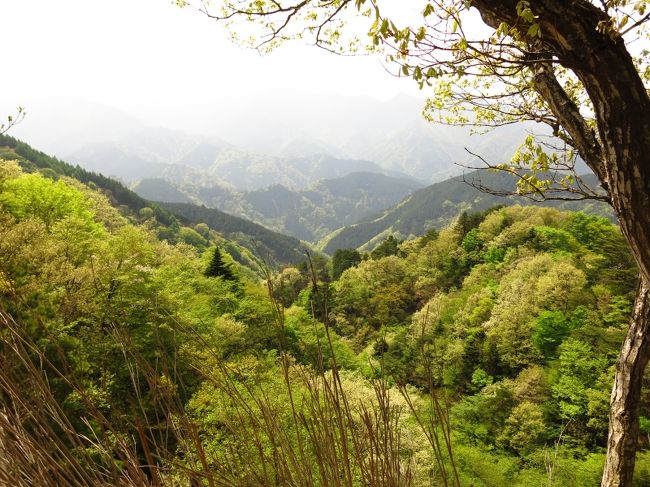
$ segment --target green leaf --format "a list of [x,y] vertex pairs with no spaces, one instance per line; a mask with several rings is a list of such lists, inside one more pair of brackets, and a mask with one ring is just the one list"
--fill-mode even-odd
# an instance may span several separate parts
[[541,34],[540,27],[538,23],[533,23],[529,28],[526,34],[530,37],[541,37]]

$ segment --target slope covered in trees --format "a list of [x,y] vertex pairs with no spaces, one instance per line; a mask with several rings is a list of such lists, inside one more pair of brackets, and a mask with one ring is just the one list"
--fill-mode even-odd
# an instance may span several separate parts
[[204,186],[183,185],[180,191],[171,183],[162,179],[143,179],[134,187],[134,191],[152,201],[175,203],[192,201],[236,215],[262,224],[268,228],[310,242],[315,242],[333,230],[352,223],[393,205],[423,185],[414,180],[367,172],[355,172],[339,178],[322,180],[302,190],[293,189],[280,185],[272,185],[267,188],[241,192],[218,186]]
[[[607,415],[613,367],[628,325],[637,281],[636,268],[618,229],[604,218],[582,213],[564,213],[555,209],[514,206],[466,216],[440,232],[400,244],[395,251],[369,257],[345,271],[329,286],[331,309],[328,318],[334,331],[350,340],[354,351],[373,358],[397,383],[448,391],[450,395],[452,428],[455,432],[457,459],[462,465],[462,485],[537,485],[552,444],[559,448],[552,485],[596,485],[600,477],[607,434]],[[647,385],[641,410],[644,439],[641,444],[647,449],[649,401]],[[640,486],[647,480],[646,463],[638,464]]]
[[192,203],[190,197],[178,189],[172,184],[166,180],[161,178],[145,178],[141,180],[134,186],[132,188],[135,193],[151,201],[155,201],[175,203]]
[[[26,478],[44,485],[172,485],[204,482],[227,486],[286,485],[386,485],[383,479],[394,478],[394,485],[557,486],[594,485],[602,468],[612,364],[625,331],[636,284],[636,270],[619,230],[603,218],[545,208],[512,206],[467,216],[446,229],[400,244],[393,240],[372,256],[340,255],[334,281],[327,261],[319,258],[271,276],[263,287],[251,273],[220,252],[220,262],[235,267],[234,280],[207,276],[216,243],[223,249],[227,242],[208,230],[201,246],[159,240],[152,222],[129,223],[103,195],[69,178],[51,179],[6,162],[0,165],[0,315],[3,327],[0,433],[0,466],[0,481],[23,486]],[[648,481],[650,458],[644,450],[637,464],[637,485]],[[644,436],[649,430],[650,403],[646,388],[641,411]]]
[[[0,483],[10,485],[125,485],[128,455],[140,455],[147,440],[173,453],[178,442],[171,434],[165,437],[165,419],[174,413],[165,391],[166,385],[178,387],[178,400],[187,402],[198,383],[189,361],[192,340],[201,340],[214,333],[214,318],[226,312],[237,320],[241,309],[255,326],[263,327],[271,309],[263,296],[245,276],[255,277],[254,271],[238,266],[243,285],[252,289],[248,294],[224,279],[204,277],[210,253],[202,251],[210,245],[234,246],[206,228],[202,234],[187,228],[199,239],[191,245],[158,240],[156,223],[148,219],[138,225],[129,222],[103,195],[66,176],[51,180],[38,173],[23,173],[16,163],[3,161],[0,165],[0,315],[2,323],[2,391]],[[251,326],[251,336],[239,335],[249,348],[263,347],[265,332]],[[137,453],[131,449],[129,437],[136,430],[144,434],[136,447]],[[145,469],[139,468],[133,485],[145,485]]]
[[230,238],[244,243],[263,259],[274,265],[281,263],[296,263],[302,260],[305,252],[309,249],[296,238],[280,234],[248,220],[230,215],[219,210],[190,204],[176,203],[163,203],[162,206],[183,220],[194,224],[203,223],[209,227],[219,231]]
[[0,159],[7,160],[17,160],[23,168],[29,171],[34,170],[50,170],[55,174],[72,177],[83,183],[91,183],[98,188],[107,192],[116,204],[123,205],[136,212],[146,207],[151,208],[161,223],[168,225],[173,224],[173,218],[169,213],[164,211],[154,204],[150,203],[133,192],[117,181],[101,174],[88,171],[78,166],[73,166],[32,148],[28,144],[9,136],[0,134]]
[[[380,213],[338,230],[323,238],[319,245],[326,253],[331,254],[338,248],[366,248],[371,249],[390,234],[394,234],[404,238],[423,235],[430,229],[440,229],[449,224],[464,211],[482,211],[494,206],[533,203],[525,198],[514,196],[507,197],[482,191],[475,186],[484,186],[496,193],[509,193],[515,191],[515,181],[510,175],[485,171],[476,171],[434,184],[415,192],[393,207]],[[541,204],[569,210],[581,210],[614,218],[612,210],[605,203],[590,201],[547,201]],[[589,183],[597,187],[594,177],[588,175],[583,178]]]
[[252,267],[259,267],[250,259],[264,260],[270,266],[284,265],[301,261],[306,248],[298,240],[276,233],[254,223],[217,211],[207,213],[191,206],[183,207],[183,215],[175,215],[157,203],[146,200],[119,182],[100,174],[88,171],[78,166],[73,166],[34,149],[25,143],[5,135],[0,135],[0,160],[16,160],[27,171],[39,171],[49,177],[67,176],[102,191],[109,199],[113,205],[119,206],[134,218],[145,220],[153,217],[157,226],[158,236],[171,242],[182,241],[194,244],[204,241],[204,237],[191,228],[181,228],[177,218],[185,219],[190,211],[194,217],[201,215],[206,221],[189,218],[194,226],[201,225],[199,232],[205,234],[208,228],[202,228],[207,224],[212,229],[228,237],[232,241],[229,250],[238,261]]

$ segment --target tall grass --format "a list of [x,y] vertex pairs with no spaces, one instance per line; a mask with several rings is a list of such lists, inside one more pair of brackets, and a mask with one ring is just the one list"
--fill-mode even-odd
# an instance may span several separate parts
[[[192,363],[197,375],[228,406],[220,424],[221,443],[215,448],[209,432],[202,429],[202,419],[190,413],[178,394],[181,385],[173,383],[174,356],[152,363],[145,360],[124,330],[114,324],[110,329],[111,336],[119,346],[131,380],[134,408],[128,423],[112,424],[96,405],[94,396],[68,373],[66,365],[54,365],[19,323],[0,309],[2,345],[0,361],[0,485],[23,486],[195,486],[253,487],[257,486],[406,487],[421,485],[460,486],[453,459],[447,407],[431,384],[425,408],[421,397],[405,387],[390,387],[384,376],[372,380],[370,400],[358,401],[343,378],[333,350],[327,308],[327,294],[313,275],[313,293],[321,293],[321,310],[312,310],[325,319],[326,341],[319,350],[329,349],[330,363],[325,363],[321,352],[316,367],[297,366],[281,343],[278,361],[282,386],[282,400],[261,381],[243,381],[192,329],[178,329],[196,339],[210,360],[203,354]],[[51,380],[64,383],[84,404],[82,418],[69,418],[50,388]],[[430,465],[419,465],[413,448],[405,442],[405,432],[415,424],[422,439],[428,443],[433,460]],[[274,300],[275,327],[284,327],[283,307]],[[145,406],[146,391],[156,391],[153,412]],[[273,296],[272,282],[268,278],[269,294]]]

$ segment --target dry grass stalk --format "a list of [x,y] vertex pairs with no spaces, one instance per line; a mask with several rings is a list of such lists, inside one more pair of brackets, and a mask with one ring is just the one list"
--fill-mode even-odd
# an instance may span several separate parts
[[[145,360],[124,329],[114,324],[107,329],[119,347],[131,380],[134,403],[131,430],[111,423],[94,403],[91,394],[66,371],[56,367],[31,339],[24,327],[0,310],[2,341],[0,364],[0,484],[16,486],[168,486],[253,487],[257,486],[334,487],[410,487],[414,485],[414,459],[403,447],[402,426],[405,415],[412,415],[430,443],[436,460],[434,485],[460,485],[453,460],[447,410],[430,383],[430,412],[424,417],[405,388],[400,389],[408,407],[395,405],[385,378],[372,381],[374,397],[370,403],[353,403],[345,386],[332,344],[325,291],[319,315],[324,317],[329,363],[324,363],[321,352],[316,369],[295,366],[290,355],[281,350],[279,363],[288,404],[279,404],[263,383],[240,382],[215,351],[208,371],[204,359],[194,363],[198,375],[232,406],[223,426],[229,438],[216,457],[207,450],[199,422],[189,416],[177,390],[183,385],[175,383],[175,357],[165,357],[153,364]],[[80,423],[70,420],[54,396],[49,382],[54,378],[63,382],[82,399],[86,415]],[[283,305],[272,299],[276,326],[284,328]],[[203,337],[179,324],[179,331],[200,341]],[[322,292],[312,270],[313,293]],[[154,390],[153,403],[146,405],[145,395]],[[273,296],[272,283],[268,278],[269,294]]]

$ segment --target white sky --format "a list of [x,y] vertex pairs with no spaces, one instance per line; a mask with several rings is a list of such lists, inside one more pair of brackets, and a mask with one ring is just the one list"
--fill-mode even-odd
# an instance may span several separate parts
[[169,0],[0,0],[0,15],[3,43],[0,106],[2,117],[10,107],[24,105],[29,111],[38,107],[39,100],[63,97],[76,97],[120,108],[151,122],[164,124],[175,117],[176,112],[193,106],[218,104],[224,100],[235,102],[252,94],[263,95],[283,92],[330,93],[352,95],[365,94],[380,99],[388,99],[400,93],[418,94],[415,83],[408,79],[397,79],[387,74],[377,57],[347,58],[332,55],[314,47],[295,44],[287,45],[268,55],[260,56],[257,52],[232,45],[228,40],[224,27],[193,10],[176,8]]

